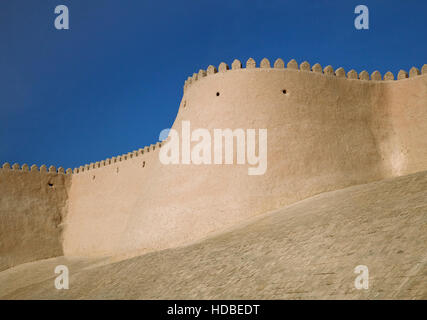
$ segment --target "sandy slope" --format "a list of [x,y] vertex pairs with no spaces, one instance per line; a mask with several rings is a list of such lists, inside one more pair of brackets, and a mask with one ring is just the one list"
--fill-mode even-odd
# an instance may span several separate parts
[[[112,259],[94,260],[70,259],[62,257],[25,264],[0,272],[0,297],[4,299],[29,298],[77,299],[100,298],[161,299],[229,299],[261,299],[330,298],[335,299],[368,298],[381,299],[386,298],[427,299],[427,171],[413,175],[349,188],[319,195],[260,217],[225,233],[213,236],[190,246],[151,253],[117,262]],[[70,289],[59,291],[54,288],[54,266],[65,263],[70,269]],[[370,289],[358,291],[354,287],[354,268],[360,264],[368,266],[370,275]]]

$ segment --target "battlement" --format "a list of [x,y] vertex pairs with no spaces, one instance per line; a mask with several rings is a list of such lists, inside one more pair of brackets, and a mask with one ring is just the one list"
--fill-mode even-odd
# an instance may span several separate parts
[[[293,70],[298,70],[302,72],[312,72],[328,76],[335,76],[341,78],[345,78],[353,80],[359,80],[366,81],[370,80],[375,81],[389,81],[402,80],[408,78],[412,78],[421,75],[427,74],[427,64],[424,64],[420,71],[417,67],[412,67],[408,72],[404,70],[400,70],[395,78],[394,74],[390,71],[386,72],[383,77],[379,71],[374,71],[370,76],[367,71],[363,70],[358,74],[356,70],[352,69],[346,73],[345,68],[339,67],[335,71],[331,65],[329,65],[324,68],[318,63],[316,63],[312,66],[306,61],[302,62],[299,66],[296,60],[292,59],[287,63],[286,68],[284,62],[280,57],[275,61],[272,68],[269,60],[267,58],[263,58],[260,63],[258,69]],[[243,68],[242,63],[236,58],[231,65],[231,70],[225,62],[221,62],[218,67],[218,69],[212,65],[208,66],[207,70],[200,69],[198,73],[193,73],[193,75],[188,77],[184,84],[184,92],[195,82],[211,75],[235,70],[250,69],[257,69],[256,61],[252,58],[249,58],[246,63],[246,68]]]
[[15,163],[11,166],[8,162],[4,163],[0,170],[8,171],[9,170],[13,171],[26,172],[54,173],[64,174],[69,175],[81,173],[89,171],[124,161],[137,157],[141,156],[150,152],[153,152],[158,149],[162,146],[162,142],[158,141],[156,144],[152,144],[143,148],[114,157],[93,163],[87,164],[74,169],[69,168],[65,170],[63,167],[59,167],[57,170],[55,166],[49,166],[49,168],[45,165],[40,166],[40,168],[35,164],[30,167],[26,164],[24,164],[21,166],[17,163]]
[[36,165],[35,164],[30,167],[26,164],[23,164],[21,167],[18,163],[14,163],[12,166],[7,162],[2,165],[2,168],[0,170],[7,171],[12,170],[10,171],[30,172],[51,173],[56,173],[70,175],[72,174],[72,170],[73,169],[69,168],[65,170],[62,166],[56,169],[56,167],[52,165],[49,168],[45,165],[40,166],[40,168]]
[[152,144],[143,148],[114,157],[108,158],[104,160],[89,164],[83,165],[73,170],[73,174],[77,174],[89,171],[93,171],[93,170],[111,165],[124,161],[134,158],[142,156],[159,149],[163,145],[160,141],[155,144]]

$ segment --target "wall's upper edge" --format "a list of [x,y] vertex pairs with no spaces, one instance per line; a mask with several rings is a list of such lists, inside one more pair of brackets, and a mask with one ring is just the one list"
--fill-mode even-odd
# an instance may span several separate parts
[[[354,69],[347,72],[341,67],[335,70],[329,65],[324,68],[318,63],[317,63],[312,66],[306,61],[302,62],[299,66],[296,60],[293,59],[288,62],[286,66],[283,60],[279,57],[274,63],[272,68],[270,62],[267,58],[263,58],[260,63],[259,68],[264,69],[268,68],[297,70],[305,72],[314,72],[328,76],[333,76],[350,79],[381,81],[391,81],[396,79],[393,73],[389,71],[382,76],[379,71],[374,71],[371,75],[366,71],[364,70],[358,74]],[[191,85],[191,84],[204,77],[217,73],[225,72],[230,70],[229,66],[222,61],[217,68],[212,65],[208,66],[207,70],[200,69],[198,73],[195,73],[186,80],[184,84],[184,93]],[[422,74],[427,74],[427,64],[424,64],[420,71],[417,67],[412,67],[409,72],[409,73],[404,70],[399,70],[396,80],[400,80],[415,77]],[[246,69],[253,69],[257,68],[256,62],[253,58],[249,58],[246,63]],[[235,59],[231,66],[231,70],[243,69],[242,63],[237,59]]]
[[50,166],[48,169],[46,165],[42,165],[39,169],[36,164],[29,167],[26,163],[21,166],[17,163],[16,163],[11,166],[8,162],[4,163],[0,170],[9,170],[25,172],[57,173],[70,175],[72,174],[76,174],[110,165],[119,162],[123,161],[146,154],[159,148],[162,146],[162,142],[157,142],[156,144],[152,144],[143,148],[121,155],[93,163],[87,164],[74,169],[69,168],[65,170],[64,168],[60,167],[57,170],[55,166]]
[[2,166],[0,170],[8,170],[26,172],[31,172],[50,173],[71,174],[72,174],[72,169],[70,168],[66,169],[66,170],[62,167],[57,168],[53,165],[48,168],[46,165],[41,165],[39,169],[37,165],[33,164],[30,168],[27,164],[23,164],[21,167],[18,163],[13,164],[12,166],[7,162],[2,165]]
[[[327,76],[332,76],[349,79],[361,80],[386,81],[401,80],[427,74],[427,64],[424,64],[420,71],[417,67],[412,67],[408,73],[404,70],[400,70],[396,79],[392,72],[388,71],[382,76],[379,71],[374,71],[371,75],[364,70],[358,74],[354,69],[347,72],[341,67],[335,70],[329,65],[324,68],[318,63],[311,66],[306,60],[299,65],[295,59],[291,59],[286,65],[281,58],[276,59],[272,68],[269,59],[263,58],[259,65],[259,69],[294,70],[305,72],[313,72]],[[39,171],[45,173],[76,174],[106,166],[129,159],[140,156],[161,147],[162,142],[156,142],[158,143],[114,157],[93,163],[83,165],[73,169],[69,168],[65,170],[61,167],[50,166],[42,165],[39,169],[35,164],[30,167],[26,164],[20,165],[16,163],[11,166],[8,162],[4,163],[0,170],[10,170],[26,172],[32,172]],[[196,81],[213,74],[227,72],[230,68],[225,62],[221,62],[217,68],[212,65],[208,66],[207,70],[199,70],[199,72],[194,74],[185,81],[184,88],[184,92]],[[231,70],[248,69],[257,69],[256,61],[250,57],[246,62],[246,68],[243,68],[242,64],[237,58],[231,63]]]
[[75,174],[81,173],[87,171],[92,170],[110,165],[130,159],[141,156],[150,152],[153,152],[161,147],[163,142],[158,141],[156,144],[152,144],[143,148],[114,157],[93,163],[87,164],[74,169],[73,172]]

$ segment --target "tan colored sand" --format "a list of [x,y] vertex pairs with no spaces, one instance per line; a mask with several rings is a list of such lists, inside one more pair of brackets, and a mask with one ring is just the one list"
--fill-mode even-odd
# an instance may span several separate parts
[[[155,252],[114,263],[107,260],[72,260],[61,257],[22,265],[0,272],[0,298],[13,299],[22,298],[26,299],[45,298],[59,299],[68,298],[78,299],[99,298],[166,299],[289,299],[309,298],[320,299],[358,298],[381,299],[397,298],[402,299],[427,299],[427,249],[427,171],[407,176],[348,188],[319,195],[260,217],[236,228],[186,247]],[[54,267],[59,264],[69,265],[71,275],[70,290],[54,290]],[[368,266],[370,274],[370,289],[361,291],[354,289],[354,268],[360,264]]]

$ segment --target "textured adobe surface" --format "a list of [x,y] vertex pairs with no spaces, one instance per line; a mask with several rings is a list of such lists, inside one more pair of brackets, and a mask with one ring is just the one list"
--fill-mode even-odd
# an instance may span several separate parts
[[29,172],[0,169],[0,270],[22,263],[62,255],[62,239],[63,223],[65,218],[68,193],[72,177],[57,173]]

